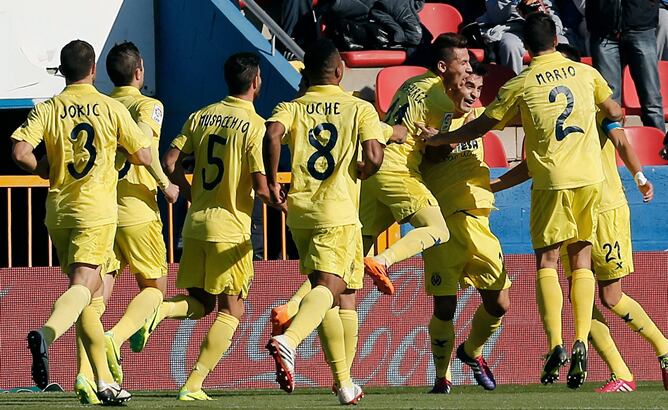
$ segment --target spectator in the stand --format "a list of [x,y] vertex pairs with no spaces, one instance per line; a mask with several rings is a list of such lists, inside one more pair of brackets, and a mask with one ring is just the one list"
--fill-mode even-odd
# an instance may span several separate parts
[[655,127],[665,132],[664,114],[658,72],[657,42],[656,33],[658,21],[658,0],[586,0],[586,14],[587,26],[590,33],[590,48],[594,67],[598,69],[612,88],[614,101],[621,102],[622,70],[625,64],[629,65],[631,75],[635,84],[641,107],[641,118],[643,125]]
[[668,0],[660,0],[659,5],[659,18],[657,30],[657,48],[658,56],[659,60],[668,60]]
[[555,23],[557,30],[558,43],[569,43],[564,35],[563,24],[552,8],[552,2],[548,0],[495,0],[486,0],[486,12],[477,21],[485,27],[483,34],[487,40],[498,44],[497,62],[512,69],[515,73],[519,73],[523,67],[523,57],[526,51],[523,43],[522,32],[525,16],[533,12],[543,12],[551,16]]
[[555,0],[554,5],[563,24],[565,37],[568,39],[570,45],[576,48],[582,54],[589,55],[588,44],[588,34],[584,17],[585,13],[585,4],[586,0]]

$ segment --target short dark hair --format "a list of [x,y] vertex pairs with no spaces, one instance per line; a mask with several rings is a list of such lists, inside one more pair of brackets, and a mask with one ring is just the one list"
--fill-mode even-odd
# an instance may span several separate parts
[[430,65],[431,68],[435,68],[439,61],[443,61],[450,62],[454,57],[454,49],[467,47],[467,40],[464,36],[454,33],[441,33],[434,41],[431,46]]
[[92,46],[84,40],[73,40],[62,48],[60,55],[60,65],[59,70],[69,82],[75,82],[81,80],[87,76],[90,72],[95,63],[95,52]]
[[260,57],[257,53],[251,52],[242,52],[231,55],[226,61],[224,65],[224,75],[230,95],[239,95],[247,92],[251,86],[253,81],[257,75],[260,63]]
[[485,65],[478,62],[472,62],[471,64],[472,70],[471,74],[474,74],[479,76],[482,77],[486,76],[488,72],[488,70],[485,66]]
[[338,50],[332,40],[325,38],[321,38],[312,43],[305,52],[304,59],[304,71],[311,82],[329,77],[333,74],[339,63],[340,57]]
[[110,50],[106,60],[106,67],[108,75],[115,86],[125,86],[130,84],[134,77],[134,73],[136,69],[141,68],[141,56],[139,50],[133,42],[124,42],[115,45]]
[[554,40],[556,37],[556,26],[551,16],[541,12],[536,12],[529,15],[524,23],[523,32],[524,41],[528,49],[534,54],[554,48]]
[[568,44],[563,43],[559,43],[556,47],[556,51],[560,52],[562,54],[567,58],[573,61],[577,62],[581,62],[581,55],[580,51],[576,48]]

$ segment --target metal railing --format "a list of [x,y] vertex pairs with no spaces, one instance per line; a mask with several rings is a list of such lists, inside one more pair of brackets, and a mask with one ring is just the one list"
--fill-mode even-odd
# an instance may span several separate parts
[[[33,189],[47,189],[49,185],[48,181],[34,175],[0,176],[0,190],[6,190],[7,195],[6,230],[7,243],[6,247],[7,257],[7,267],[13,267],[13,251],[15,244],[12,238],[12,233],[15,228],[21,229],[25,226],[27,240],[25,244],[27,253],[27,266],[32,268],[35,243],[33,232]],[[167,219],[162,221],[167,227],[167,250],[168,262],[175,263],[175,226],[174,207],[171,203],[167,205]],[[25,225],[20,224],[13,218],[12,209],[12,200],[17,190],[26,190],[26,206],[27,216]],[[375,243],[375,252],[380,252],[400,237],[400,228],[396,224],[381,234]],[[268,261],[268,241],[269,243],[267,224],[267,206],[263,203],[262,210],[263,259]],[[282,259],[288,259],[287,246],[287,231],[285,214],[281,213],[280,235],[281,239],[281,249],[280,254]],[[54,261],[52,241],[48,235],[45,245],[48,245],[47,266],[53,266]],[[278,173],[278,182],[288,184],[291,180],[291,173]],[[44,207],[43,202],[35,206]],[[191,175],[187,175],[188,180],[191,181]]]
[[294,56],[302,62],[304,57],[304,52],[301,48],[258,4],[253,0],[243,0],[246,9],[252,13],[261,23],[265,25],[271,34],[272,56],[275,52],[275,42],[277,38]]

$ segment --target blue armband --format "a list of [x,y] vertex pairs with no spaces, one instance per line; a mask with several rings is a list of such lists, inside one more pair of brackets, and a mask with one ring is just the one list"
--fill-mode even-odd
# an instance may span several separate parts
[[601,123],[601,126],[606,134],[607,135],[614,129],[618,128],[622,128],[622,125],[617,121],[612,121],[607,118],[604,118]]

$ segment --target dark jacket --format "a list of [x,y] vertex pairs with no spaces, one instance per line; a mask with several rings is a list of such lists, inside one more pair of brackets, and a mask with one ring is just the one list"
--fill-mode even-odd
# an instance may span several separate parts
[[586,0],[585,14],[587,23],[587,27],[593,37],[598,38],[615,38],[618,34],[632,30],[642,31],[656,28],[658,24],[658,0]]
[[391,42],[408,46],[417,46],[422,41],[422,29],[418,15],[418,13],[424,5],[424,0],[377,0],[371,9],[369,16],[378,23],[382,25],[389,33]]

